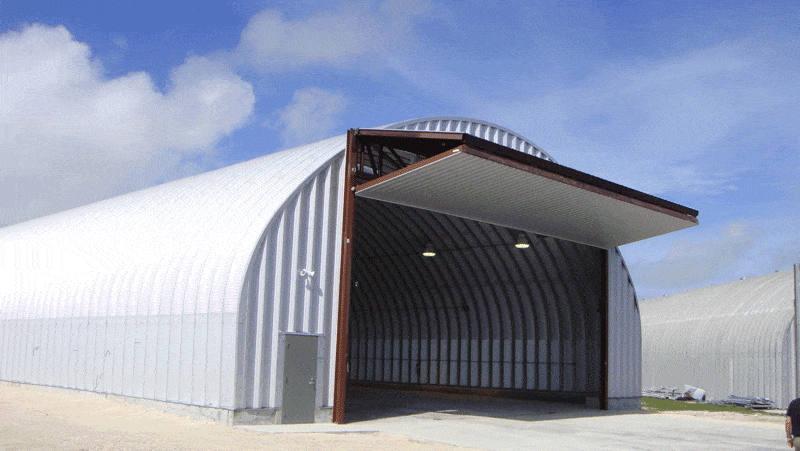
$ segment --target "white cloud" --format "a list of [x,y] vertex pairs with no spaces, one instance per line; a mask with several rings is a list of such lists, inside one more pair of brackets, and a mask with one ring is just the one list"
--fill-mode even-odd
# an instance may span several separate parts
[[[790,57],[775,55],[773,44],[743,40],[693,51],[671,59],[608,64],[569,86],[550,86],[542,90],[534,75],[519,77],[527,86],[502,87],[502,91],[476,92],[463,96],[474,114],[502,123],[537,143],[561,163],[654,194],[673,192],[713,195],[735,189],[744,171],[752,170],[759,158],[752,156],[774,147],[771,140],[796,142],[800,137],[800,86],[792,75]],[[452,85],[439,79],[424,81],[431,87]],[[508,92],[515,93],[515,98],[509,98]]]
[[721,232],[719,236],[697,243],[687,240],[680,240],[675,242],[664,257],[658,260],[637,265],[635,277],[638,285],[671,289],[678,287],[682,289],[701,283],[723,278],[728,275],[730,269],[736,267],[754,246],[758,235],[746,222],[738,222],[727,225]]
[[308,87],[296,91],[289,105],[279,112],[278,124],[282,143],[286,147],[290,147],[319,140],[334,135],[339,123],[339,117],[347,105],[347,100],[343,94],[336,92],[331,92],[315,87]]
[[792,268],[794,264],[800,264],[800,238],[796,238],[785,241],[778,246],[769,250],[770,263],[776,270]]
[[65,28],[34,25],[18,32],[0,34],[0,52],[4,68],[0,85],[0,125],[0,192],[13,194],[0,199],[0,224],[9,224],[105,198],[128,189],[147,186],[185,173],[187,168],[208,156],[218,141],[244,124],[252,112],[255,99],[251,86],[222,64],[203,57],[191,57],[172,71],[166,93],[158,92],[147,73],[133,73],[114,79],[105,79],[98,63],[92,60],[87,44],[76,42]]
[[[426,0],[389,0],[378,4],[365,2],[344,4],[334,11],[322,11],[301,19],[289,20],[278,10],[264,10],[253,16],[242,33],[240,43],[232,56],[238,65],[268,72],[276,72],[317,65],[329,67],[345,68],[361,57],[371,63],[389,58],[395,53],[413,46],[413,29],[415,21],[430,11],[431,7]],[[359,64],[360,68],[370,65]]]

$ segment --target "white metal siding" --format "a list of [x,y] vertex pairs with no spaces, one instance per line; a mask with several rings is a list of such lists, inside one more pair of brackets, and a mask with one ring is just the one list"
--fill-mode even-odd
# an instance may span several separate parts
[[[277,395],[281,384],[277,378],[282,364],[279,360],[279,335],[286,332],[319,334],[325,351],[318,363],[321,375],[318,381],[320,406],[332,406],[333,398],[332,381],[335,364],[336,323],[338,318],[338,292],[342,204],[342,191],[344,172],[343,153],[325,165],[321,171],[307,181],[282,207],[268,226],[252,260],[245,285],[253,288],[243,291],[240,313],[243,326],[239,330],[240,356],[238,364],[239,395],[236,406],[251,408],[280,407],[280,400]],[[314,272],[313,277],[301,277],[300,273],[303,269]]]
[[236,369],[239,308],[245,286],[245,276],[251,269],[251,258],[267,227],[289,198],[324,165],[343,151],[344,140],[342,136],[63,212],[0,230],[0,338],[0,379],[227,409],[238,409]]
[[609,278],[608,285],[609,307],[609,335],[608,339],[609,377],[609,398],[637,398],[641,396],[641,356],[642,336],[639,310],[635,291],[626,266],[618,249],[610,249],[608,253],[608,260]]

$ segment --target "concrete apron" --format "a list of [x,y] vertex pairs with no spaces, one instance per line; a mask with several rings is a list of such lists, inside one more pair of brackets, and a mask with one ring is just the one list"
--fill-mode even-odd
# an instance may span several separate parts
[[603,449],[626,450],[660,449],[687,450],[739,450],[778,449],[785,447],[783,425],[779,420],[768,422],[731,421],[708,418],[647,413],[641,410],[615,411],[602,411],[584,406],[563,403],[448,395],[431,393],[393,392],[370,390],[349,390],[346,412],[348,424],[340,425],[319,423],[304,425],[238,426],[246,429],[266,433],[337,433],[382,432],[398,434],[417,439],[486,450],[591,450]]

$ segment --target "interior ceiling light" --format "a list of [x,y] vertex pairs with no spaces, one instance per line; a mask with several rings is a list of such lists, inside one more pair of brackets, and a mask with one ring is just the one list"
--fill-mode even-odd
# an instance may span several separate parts
[[434,257],[436,254],[431,243],[428,243],[425,248],[422,254],[425,257]]
[[520,233],[517,238],[515,245],[516,248],[521,249],[525,249],[530,247],[530,243],[524,233]]

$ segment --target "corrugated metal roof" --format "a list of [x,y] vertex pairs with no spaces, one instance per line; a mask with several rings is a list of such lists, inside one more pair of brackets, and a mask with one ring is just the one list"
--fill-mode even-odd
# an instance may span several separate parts
[[493,155],[463,145],[358,187],[356,192],[357,196],[410,206],[569,240],[602,248],[611,248],[697,225],[697,218],[611,191],[559,173]]
[[[171,298],[172,304],[191,311],[206,312],[235,311],[239,299],[245,272],[254,248],[264,229],[275,213],[306,180],[344,149],[345,137],[340,136],[312,144],[272,154],[234,165],[8,227],[2,229],[0,268],[18,276],[12,290],[0,292],[0,313],[7,317],[29,314],[36,292],[43,285],[57,287],[60,279],[69,278],[69,285],[95,284],[100,272],[119,278],[122,270],[127,276],[120,291],[111,296],[109,310],[123,312],[126,306],[120,303],[134,287],[134,280],[141,277],[151,279],[146,292],[136,295],[152,298],[155,306],[162,295]],[[58,291],[57,297],[71,298],[72,293]],[[74,312],[79,316],[97,312]],[[55,312],[40,312],[45,317]]]
[[504,127],[492,123],[461,117],[454,117],[442,116],[440,117],[433,117],[414,119],[389,125],[381,128],[402,130],[425,131],[466,133],[497,144],[549,161],[556,162],[550,155],[529,140]]
[[726,318],[746,316],[755,316],[763,313],[779,311],[788,311],[793,309],[793,271],[778,271],[773,273],[757,277],[743,279],[695,289],[665,297],[642,300],[642,321],[648,324],[667,323],[674,324],[698,320],[724,322]]

